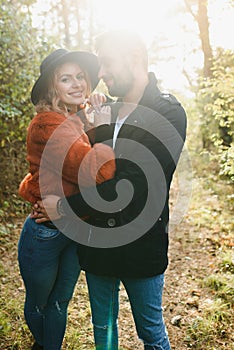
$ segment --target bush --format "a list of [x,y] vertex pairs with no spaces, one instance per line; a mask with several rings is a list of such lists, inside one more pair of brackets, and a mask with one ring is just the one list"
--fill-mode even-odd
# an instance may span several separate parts
[[0,180],[1,184],[0,195],[0,202],[1,208],[14,211],[16,210],[11,207],[20,203],[17,208],[21,208],[21,202],[17,195],[18,186],[20,181],[27,171],[28,165],[25,159],[26,152],[25,147],[26,130],[27,126],[34,114],[34,110],[30,98],[30,92],[33,82],[38,75],[41,59],[47,54],[49,44],[42,41],[38,36],[36,30],[32,28],[31,23],[30,12],[25,11],[26,5],[14,3],[12,1],[0,0],[1,4],[0,12],[1,16],[0,27],[1,32],[0,43],[1,47],[0,56],[0,79],[1,83],[0,102],[0,110],[1,114],[0,127],[0,144],[1,150],[0,161],[1,165]]
[[205,81],[201,82],[201,88],[198,93],[197,100],[197,104],[200,111],[200,121],[203,144],[204,148],[210,152],[211,158],[217,162],[219,174],[228,178],[234,181],[234,154],[233,133],[234,111],[234,97],[233,93],[234,85],[234,52],[230,51],[226,51],[219,49],[213,65],[213,76]]

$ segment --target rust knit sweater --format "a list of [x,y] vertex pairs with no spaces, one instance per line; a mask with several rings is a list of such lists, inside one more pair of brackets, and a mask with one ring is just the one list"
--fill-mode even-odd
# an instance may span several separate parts
[[68,119],[63,115],[52,111],[38,113],[31,122],[28,129],[27,138],[27,159],[29,163],[29,172],[22,181],[19,188],[19,194],[26,200],[33,203],[48,194],[54,194],[61,197],[68,196],[78,192],[80,186],[90,186],[104,181],[110,179],[114,176],[115,168],[114,152],[111,148],[103,144],[98,143],[92,147],[89,141],[88,136],[84,133],[83,124],[78,116]]

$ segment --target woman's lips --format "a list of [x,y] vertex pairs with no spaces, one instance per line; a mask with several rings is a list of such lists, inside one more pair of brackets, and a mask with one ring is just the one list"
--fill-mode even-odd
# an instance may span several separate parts
[[79,97],[79,98],[83,96],[84,95],[80,92],[72,92],[68,94],[73,97]]

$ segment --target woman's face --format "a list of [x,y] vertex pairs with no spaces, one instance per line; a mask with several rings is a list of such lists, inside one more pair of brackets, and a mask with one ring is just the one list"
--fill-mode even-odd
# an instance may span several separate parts
[[70,106],[75,105],[80,105],[84,101],[87,96],[88,92],[88,86],[87,82],[85,78],[85,73],[81,69],[77,63],[67,62],[62,65],[56,69],[55,74],[55,82],[54,86],[57,92],[59,100],[65,104]]

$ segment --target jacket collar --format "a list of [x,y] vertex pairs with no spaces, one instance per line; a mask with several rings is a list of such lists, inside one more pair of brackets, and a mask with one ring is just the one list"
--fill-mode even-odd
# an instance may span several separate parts
[[157,85],[157,80],[155,75],[153,72],[149,72],[148,75],[149,79],[149,83],[147,85],[145,89],[142,97],[140,101],[139,100],[139,105],[154,109],[155,107],[155,99],[159,98],[159,97],[161,93]]

